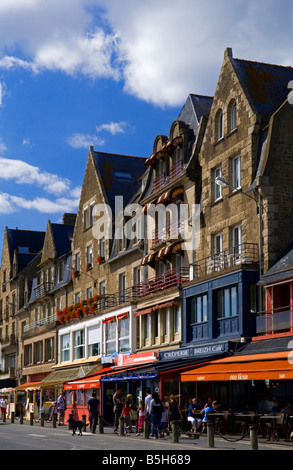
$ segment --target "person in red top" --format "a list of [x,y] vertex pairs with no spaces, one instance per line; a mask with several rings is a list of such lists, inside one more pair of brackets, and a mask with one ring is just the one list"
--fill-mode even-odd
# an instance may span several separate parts
[[130,418],[131,408],[130,404],[127,400],[125,403],[125,405],[122,410],[121,417],[121,418],[123,417],[124,418],[125,430],[125,434],[130,435],[131,427],[131,422]]

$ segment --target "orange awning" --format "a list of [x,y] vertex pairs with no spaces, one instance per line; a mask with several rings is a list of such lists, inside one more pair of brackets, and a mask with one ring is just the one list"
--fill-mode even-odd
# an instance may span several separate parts
[[235,381],[258,380],[282,380],[293,379],[293,360],[289,356],[290,352],[286,352],[239,356],[229,357],[212,362],[203,367],[199,367],[185,372],[181,374],[181,382],[192,381]]
[[18,391],[25,390],[37,390],[41,388],[42,388],[42,382],[28,382],[26,383],[16,387],[15,389]]

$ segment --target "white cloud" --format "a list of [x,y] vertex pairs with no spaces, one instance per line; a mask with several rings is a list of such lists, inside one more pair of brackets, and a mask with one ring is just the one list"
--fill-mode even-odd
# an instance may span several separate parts
[[43,171],[39,168],[31,165],[23,161],[5,158],[0,158],[0,178],[7,181],[12,180],[19,184],[35,185],[44,189],[46,192],[59,195],[70,189],[70,181],[66,178],[60,178],[58,175]]
[[0,136],[0,155],[5,153],[7,149],[7,147],[5,143],[4,143],[2,138]]
[[213,94],[226,47],[232,47],[236,57],[285,64],[293,63],[291,18],[293,11],[293,3],[289,0],[211,0],[207,2],[202,0],[151,0],[144,2],[132,0],[52,0],[46,3],[42,0],[0,0],[0,67],[8,69],[20,67],[39,73],[45,70],[58,71],[72,75],[82,74],[93,79],[104,77],[123,81],[126,92],[142,100],[158,105],[182,105],[189,93]]
[[99,132],[103,131],[104,130],[108,132],[113,135],[115,135],[121,133],[125,133],[125,130],[128,126],[129,125],[125,122],[121,121],[119,122],[111,122],[107,124],[106,123],[98,126],[96,126],[96,131]]
[[103,146],[105,143],[105,141],[97,136],[88,134],[77,133],[72,136],[68,138],[67,139],[67,143],[73,148],[79,149],[80,148],[89,148],[89,146]]
[[7,214],[15,212],[21,209],[30,210],[34,210],[40,213],[45,214],[55,214],[68,212],[72,212],[76,211],[79,203],[79,198],[69,199],[71,198],[59,198],[54,201],[47,198],[37,197],[33,199],[26,199],[22,197],[18,196],[10,195],[6,193],[0,193],[0,214]]

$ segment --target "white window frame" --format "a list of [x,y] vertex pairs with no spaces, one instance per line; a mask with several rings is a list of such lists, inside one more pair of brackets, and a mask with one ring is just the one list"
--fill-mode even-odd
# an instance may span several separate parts
[[216,183],[216,178],[218,177],[222,177],[222,168],[220,167],[218,167],[213,170],[214,176],[213,180],[214,182],[214,200],[216,201],[222,198],[222,186]]
[[232,160],[232,185],[235,191],[241,188],[241,158],[239,155]]

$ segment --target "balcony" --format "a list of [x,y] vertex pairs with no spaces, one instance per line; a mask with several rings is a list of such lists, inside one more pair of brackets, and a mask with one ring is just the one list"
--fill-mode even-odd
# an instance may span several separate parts
[[154,178],[153,183],[153,192],[157,191],[159,189],[164,185],[166,181],[166,177],[165,173],[162,174]]
[[50,324],[55,323],[58,321],[58,317],[57,314],[53,314],[43,319],[36,321],[24,326],[24,328],[23,332],[26,333],[32,330],[34,330],[45,325],[49,325]]
[[258,313],[256,320],[256,334],[259,336],[263,336],[280,334],[285,333],[293,334],[293,305],[283,307],[277,308]]
[[53,283],[48,282],[44,282],[33,288],[34,295],[34,299],[38,299],[47,295],[49,295],[52,290],[54,286]]
[[182,174],[183,170],[184,170],[184,166],[183,161],[179,161],[171,167],[169,174],[169,181],[173,181],[175,179],[181,174]]
[[185,282],[189,281],[189,268],[176,268],[176,269],[168,271],[160,275],[141,283],[137,287],[137,298],[142,298],[148,296],[157,294],[174,287],[179,287]]
[[167,228],[164,227],[159,229],[155,229],[152,234],[152,242],[151,249],[157,248],[161,245],[163,245],[167,242],[178,240],[184,237],[184,224],[183,220],[177,220],[169,224]]
[[258,244],[245,243],[228,250],[223,251],[218,254],[204,258],[190,265],[190,280],[200,280],[219,273],[225,270],[232,270],[240,267],[244,265],[252,265],[258,263],[259,257]]

